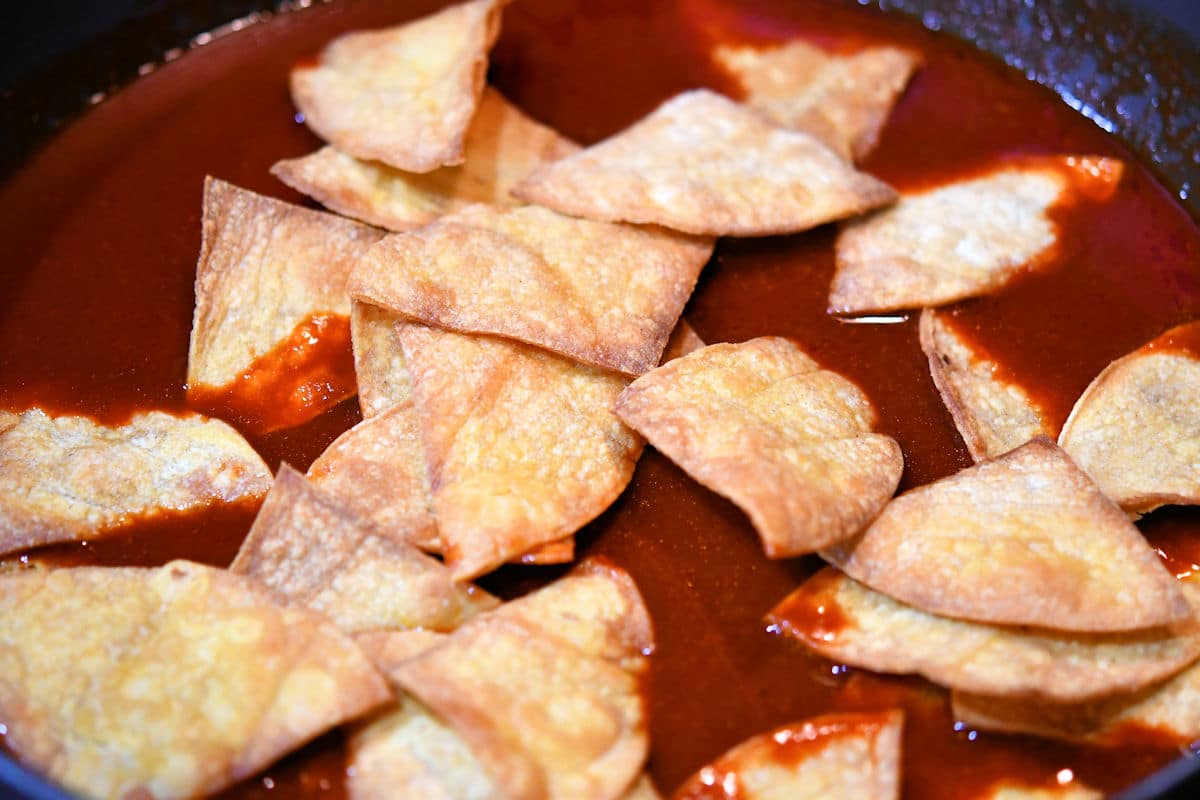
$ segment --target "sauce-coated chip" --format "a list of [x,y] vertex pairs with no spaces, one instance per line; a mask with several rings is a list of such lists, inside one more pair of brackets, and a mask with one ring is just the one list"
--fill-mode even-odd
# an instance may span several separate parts
[[823,369],[787,339],[764,337],[740,344],[715,344],[668,363],[634,382],[617,400],[617,414],[699,482],[734,501],[751,518],[770,558],[788,557],[814,551],[854,535],[876,515],[895,491],[904,465],[899,445],[886,435],[871,432],[877,412],[859,387],[836,373]]
[[189,562],[176,561],[158,569],[84,568],[25,572],[0,578],[0,718],[8,724],[5,745],[57,783],[93,798],[185,798],[212,793],[254,773],[316,735],[385,702],[391,696],[385,682],[358,647],[317,613],[279,606],[269,591],[253,580]]
[[598,220],[656,224],[693,234],[753,236],[802,231],[830,221],[847,218],[895,201],[895,193],[889,186],[852,167],[810,134],[778,127],[751,110],[709,90],[695,90],[678,95],[627,130],[574,155],[538,168],[514,189],[515,196],[565,213]]

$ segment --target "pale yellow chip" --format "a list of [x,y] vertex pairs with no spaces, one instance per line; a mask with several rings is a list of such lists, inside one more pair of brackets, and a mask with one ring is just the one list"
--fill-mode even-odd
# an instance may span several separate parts
[[362,161],[329,145],[309,156],[277,162],[270,170],[284,183],[312,197],[331,210],[384,228],[401,231],[427,224],[439,216],[471,203],[511,204],[510,189],[538,165],[573,154],[579,146],[531,119],[492,88],[486,88],[465,139],[465,160],[461,165],[419,174],[401,171],[378,161]]
[[1131,522],[1054,443],[1042,436],[1011,452],[895,498],[860,537],[821,553],[859,582],[927,612],[984,622],[1092,632],[1136,630],[1183,620],[1192,612],[1173,575]]
[[208,795],[254,773],[320,733],[381,704],[391,696],[385,682],[360,650],[322,617],[307,610],[279,607],[268,590],[249,578],[177,560],[159,569],[91,568],[28,571],[0,578],[0,717],[8,724],[5,746],[56,783],[89,797],[122,798],[134,797],[179,798]]
[[322,50],[315,64],[295,67],[290,80],[292,98],[310,128],[338,149],[357,158],[381,161],[399,169],[423,174],[442,166],[463,163],[464,141],[484,87],[488,53],[499,32],[501,11],[506,0],[472,0],[406,24],[386,29],[343,34]]
[[411,381],[405,362],[396,326],[398,319],[394,312],[354,300],[351,313],[351,332],[360,407],[364,419],[368,419],[395,405],[411,403]]
[[893,106],[922,60],[915,52],[893,47],[871,47],[852,54],[841,55],[827,53],[819,48],[798,40],[767,50],[751,47],[722,45],[714,53],[716,62],[734,75],[746,91],[745,103],[782,126],[808,131],[847,160],[860,161],[874,148]]
[[1166,504],[1193,505],[1200,503],[1200,320],[1173,328],[1140,349],[1110,364],[1091,384],[1077,402],[1060,435],[1060,443],[1110,498],[1130,513],[1140,514]]
[[982,176],[903,196],[894,207],[851,223],[843,229],[836,244],[836,267],[828,303],[830,313],[853,314],[935,306],[995,291],[1050,252],[1057,240],[1057,229],[1048,212],[1054,207],[1083,196],[1100,197],[1114,188],[1124,170],[1121,161],[1084,155],[1058,158],[1037,158],[1000,166]]
[[[773,628],[796,637],[807,647],[832,660],[883,673],[918,674],[949,688],[992,696],[1019,697],[1057,702],[1079,702],[1122,691],[1133,691],[1176,674],[1200,656],[1200,619],[1195,616],[1173,626],[1112,634],[1083,634],[976,623],[936,616],[902,604],[830,568],[816,574],[769,613]],[[1187,586],[1192,603],[1200,601],[1200,593],[1195,586]]]
[[856,385],[834,372],[824,370],[787,339],[766,337],[739,344],[716,344],[670,362],[634,382],[617,400],[617,414],[699,482],[732,500],[748,514],[759,533],[768,557],[777,558],[807,553],[854,535],[874,517],[894,493],[904,466],[899,445],[890,437],[870,431],[876,420],[875,408]]
[[673,795],[673,800],[709,800],[716,797],[734,797],[738,800],[898,800],[900,789],[901,736],[903,721],[903,711],[869,713],[832,713],[789,724],[752,737],[735,746],[688,779]]
[[137,414],[123,425],[108,428],[82,416],[51,417],[38,408],[8,416],[11,427],[0,426],[0,554],[51,543],[85,539],[158,512],[187,512],[218,504],[259,501],[269,490],[272,478],[269,468],[238,432],[223,422],[194,415],[178,416],[158,411]]
[[472,204],[417,231],[392,235],[378,244],[357,267],[350,285],[355,298],[399,313],[415,321],[461,332],[494,334],[537,345],[579,361],[637,376],[655,366],[713,248],[712,240],[630,226],[577,219],[534,206],[508,208]]
[[630,128],[575,155],[538,168],[514,189],[515,196],[565,213],[598,220],[656,224],[694,234],[750,236],[797,232],[892,203],[897,195],[888,185],[852,167],[810,134],[774,126],[761,115],[709,90],[693,90],[674,97]]

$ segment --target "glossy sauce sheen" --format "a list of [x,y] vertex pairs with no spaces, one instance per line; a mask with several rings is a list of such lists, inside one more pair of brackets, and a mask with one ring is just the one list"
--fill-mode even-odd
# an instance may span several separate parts
[[[297,203],[302,199],[267,173],[272,162],[316,150],[320,142],[297,122],[287,92],[287,70],[341,31],[394,24],[427,13],[438,4],[416,0],[342,1],[280,16],[212,43],[146,76],[72,124],[0,190],[0,231],[7,250],[0,288],[0,407],[82,412],[113,423],[142,408],[182,409],[204,174]],[[1048,787],[1063,768],[1102,790],[1118,789],[1172,759],[1177,752],[1148,734],[1136,735],[1119,753],[971,731],[953,723],[944,692],[920,680],[876,676],[810,656],[796,642],[768,631],[764,615],[821,564],[816,558],[768,562],[745,515],[648,448],[626,493],[578,538],[580,555],[604,554],[631,571],[651,611],[658,641],[650,678],[651,775],[667,794],[706,763],[746,738],[819,713],[905,708],[904,797],[966,799],[1005,776]],[[1085,153],[1125,156],[1121,147],[1042,89],[962,46],[885,15],[830,0],[681,0],[677,2],[524,0],[507,8],[490,79],[530,115],[585,143],[624,128],[675,92],[701,85],[736,94],[736,87],[707,61],[706,52],[720,41],[768,43],[799,35],[833,49],[852,50],[873,42],[901,43],[922,50],[926,61],[864,167],[903,191],[934,185],[1015,156]],[[1079,203],[1060,219],[1064,243],[1055,264],[991,297],[958,304],[955,318],[986,351],[1060,415],[1104,365],[1200,312],[1200,237],[1193,223],[1141,167],[1132,164],[1111,200]],[[737,341],[768,334],[791,336],[825,365],[856,380],[876,402],[884,431],[898,438],[907,459],[901,490],[950,474],[970,461],[931,383],[912,314],[895,324],[854,324],[825,315],[836,230],[827,226],[800,236],[721,241],[685,314],[706,342]],[[101,543],[54,548],[53,557],[63,563],[158,563],[176,555],[228,564],[251,520],[245,510],[198,519],[163,520]],[[334,733],[227,793],[229,797],[342,797],[340,734]],[[353,399],[299,427],[249,438],[274,468],[283,459],[302,469],[359,416]],[[1169,558],[1192,564],[1200,531],[1197,514],[1170,508],[1140,523]],[[562,568],[508,567],[483,582],[508,597],[528,589]]]

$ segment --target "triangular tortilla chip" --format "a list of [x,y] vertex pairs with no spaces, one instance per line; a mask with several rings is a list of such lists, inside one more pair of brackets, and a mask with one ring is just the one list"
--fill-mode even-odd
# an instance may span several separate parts
[[897,497],[859,538],[822,553],[857,581],[927,612],[977,621],[1092,632],[1134,630],[1186,620],[1191,610],[1176,581],[1140,533],[1059,447],[1043,436],[1007,454]]
[[367,254],[350,281],[354,297],[398,312],[416,321],[456,331],[500,335],[540,346],[582,362],[636,376],[654,367],[713,247],[712,241],[667,232],[571,218],[537,206],[510,208],[472,204],[419,230],[390,236]]
[[453,630],[471,616],[498,605],[496,599],[477,587],[454,582],[444,565],[428,557],[404,541],[402,531],[389,535],[349,512],[287,465],[282,466],[270,493],[229,570],[258,579],[291,603],[321,611],[347,633],[379,628]]
[[[981,694],[1077,703],[1121,691],[1133,691],[1176,674],[1200,656],[1200,619],[1196,615],[1177,625],[1116,634],[1080,634],[975,623],[936,616],[899,603],[829,568],[817,573],[768,614],[774,629],[793,636],[809,648],[834,661],[886,673],[918,673],[946,687]],[[1195,586],[1187,586],[1192,603],[1200,601],[1200,593]]]
[[423,174],[407,173],[377,161],[363,161],[329,146],[302,158],[278,161],[270,171],[288,185],[312,197],[333,211],[398,232],[426,224],[439,216],[471,203],[514,204],[508,192],[518,181],[539,165],[577,152],[578,146],[533,120],[489,86],[485,91],[465,139],[465,161],[459,166],[442,168]]
[[234,418],[241,424],[260,433],[300,424],[355,393],[348,328],[350,303],[345,284],[352,265],[383,235],[381,231],[325,213],[301,208],[208,177],[205,184],[202,246],[197,268],[195,313],[188,360],[188,401],[195,407]]
[[735,797],[739,800],[893,800],[899,799],[901,743],[903,711],[828,714],[789,724],[752,737],[735,746],[687,780],[673,795],[673,800],[708,800],[715,797]]
[[922,60],[917,53],[894,47],[871,47],[849,55],[831,54],[799,40],[767,50],[750,47],[721,46],[714,53],[717,62],[739,79],[746,91],[746,104],[782,126],[808,131],[847,160],[859,161],[873,149],[893,106]]
[[0,716],[8,726],[5,745],[55,782],[89,797],[181,798],[207,795],[250,775],[320,733],[389,699],[388,687],[359,649],[322,617],[307,610],[278,607],[270,593],[255,581],[189,562],[174,561],[159,569],[95,568],[27,571],[0,579]]
[[103,426],[84,416],[51,417],[38,408],[10,417],[16,423],[0,433],[0,554],[51,543],[84,539],[134,521],[137,517],[163,511],[189,511],[220,503],[256,502],[266,494],[272,479],[268,467],[240,434],[223,422],[194,415],[179,417],[159,411],[135,415],[128,423],[115,427]]
[[877,415],[868,398],[850,381],[819,366],[787,339],[764,337],[740,344],[717,344],[668,363],[634,382],[617,400],[617,414],[698,481],[735,502],[752,519],[769,557],[787,557],[809,552],[854,535],[876,515],[895,491],[904,465],[899,445],[888,436],[870,432]]
[[694,90],[674,97],[632,127],[577,154],[538,168],[514,189],[515,196],[565,213],[598,220],[657,224],[693,234],[750,236],[796,232],[867,211],[895,201],[895,192],[885,184],[847,164],[812,135],[776,127],[759,114],[708,90]]
[[1112,159],[1082,156],[1039,158],[998,167],[982,176],[904,195],[894,207],[846,225],[837,240],[836,265],[828,305],[830,313],[853,314],[935,306],[997,290],[1025,270],[1036,266],[1057,242],[1057,228],[1047,213],[1051,208],[1083,196],[1099,196],[1115,187],[1123,171],[1123,163]]
[[969,340],[962,336],[949,315],[927,308],[921,314],[919,328],[921,346],[929,362],[932,379],[953,419],[956,427],[974,460],[979,461],[999,456],[1038,436],[1049,436],[1054,433],[1040,408],[1021,387],[997,376],[995,363],[973,349]]
[[381,161],[399,169],[422,173],[447,165],[463,163],[464,139],[484,87],[488,53],[499,32],[501,11],[507,0],[472,0],[406,24],[382,30],[349,33],[336,38],[322,50],[315,64],[295,67],[291,74],[291,96],[310,128],[341,151],[359,158]]
[[1111,499],[1130,513],[1144,513],[1166,504],[1200,505],[1200,320],[1173,328],[1140,349],[1110,364],[1091,384],[1077,402],[1060,435],[1060,443]]

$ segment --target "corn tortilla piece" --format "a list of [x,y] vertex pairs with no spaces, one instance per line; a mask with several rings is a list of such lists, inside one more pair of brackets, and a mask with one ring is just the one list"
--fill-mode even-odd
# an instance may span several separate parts
[[948,315],[933,309],[924,309],[919,324],[920,344],[929,362],[932,379],[964,442],[976,462],[999,456],[1039,436],[1052,436],[1053,432],[1041,409],[1021,387],[996,375],[997,364],[974,350],[969,341],[959,334]]
[[394,312],[354,300],[351,312],[351,333],[360,408],[364,419],[368,419],[396,405],[411,402],[412,387],[396,327],[397,317]]
[[857,314],[936,306],[998,290],[1024,270],[1036,268],[1057,242],[1057,228],[1047,213],[1055,206],[1071,202],[1082,196],[1097,198],[1116,187],[1124,168],[1120,161],[1092,156],[1071,156],[1051,159],[1036,158],[998,167],[983,176],[949,183],[929,190],[904,195],[894,207],[846,225],[836,243],[836,268],[827,305],[831,314]]
[[672,98],[634,126],[570,157],[539,167],[512,191],[517,197],[568,214],[604,221],[656,224],[693,234],[751,236],[798,232],[895,202],[896,194],[888,185],[856,170],[809,133],[780,128],[753,111],[708,90],[692,90]]
[[[806,647],[834,661],[884,673],[918,674],[949,688],[979,694],[1053,702],[1080,702],[1122,691],[1133,691],[1178,673],[1200,656],[1200,620],[1195,616],[1173,626],[1110,634],[1087,634],[984,624],[936,616],[896,601],[857,582],[831,567],[816,574],[768,614],[773,628],[799,639]],[[1189,600],[1194,604],[1200,599],[1196,586],[1187,586]]]
[[740,344],[715,344],[668,363],[634,382],[617,400],[617,414],[699,482],[733,501],[750,517],[770,558],[790,557],[815,550],[854,535],[878,513],[896,489],[904,464],[898,444],[891,437],[871,432],[877,415],[868,398],[851,381],[820,367],[789,340],[765,336]]
[[484,88],[488,53],[499,32],[501,13],[506,0],[475,0],[449,7],[432,15],[388,29],[343,34],[322,49],[316,64],[296,67],[290,75],[291,97],[313,131],[345,153],[361,159],[377,160],[401,170],[423,174],[445,165],[463,163],[465,138]]
[[652,781],[646,773],[642,773],[626,791],[621,797],[621,800],[661,800],[661,796],[655,787]]
[[268,492],[272,478],[269,468],[239,433],[225,423],[196,415],[178,416],[158,411],[136,414],[124,425],[109,428],[82,416],[51,417],[37,408],[7,417],[16,423],[0,433],[0,554],[52,543],[85,539],[134,521],[137,517],[165,511],[187,512],[222,503],[256,502]]
[[929,613],[984,622],[1090,632],[1126,631],[1168,624],[1188,618],[1192,612],[1176,580],[1133,524],[1054,443],[1042,436],[1000,457],[911,491],[892,501],[858,538],[821,552],[824,557],[858,581]]
[[356,269],[350,285],[354,298],[397,312],[417,322],[462,332],[500,335],[542,347],[585,363],[636,376],[654,367],[713,247],[713,241],[668,232],[571,218],[537,206],[507,208],[473,204],[415,231],[390,236],[372,249]]
[[903,711],[868,713],[832,713],[789,724],[752,737],[735,746],[688,779],[673,795],[673,800],[709,800],[716,797],[734,797],[743,800],[898,800],[900,788],[900,764]]
[[1017,783],[1007,782],[995,787],[984,796],[984,800],[1103,800],[1104,794],[1077,780],[1073,780],[1066,785],[1054,787],[1035,787],[1022,785]]
[[1112,363],[1095,378],[1075,405],[1060,435],[1060,443],[1113,501],[1128,512],[1139,515],[1166,504],[1193,505],[1200,503],[1200,384],[1200,320],[1171,329],[1138,350]]
[[660,365],[689,354],[703,348],[706,344],[686,320],[681,318],[669,338],[661,359]]
[[251,579],[183,560],[157,568],[84,568],[29,571],[0,578],[0,702],[0,716],[9,726],[6,743],[19,757],[57,783],[90,797],[125,798],[131,797],[180,798],[211,794],[255,772],[327,729],[379,706],[390,698],[389,688],[356,645],[320,616],[307,610],[279,607],[267,589]]

